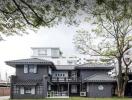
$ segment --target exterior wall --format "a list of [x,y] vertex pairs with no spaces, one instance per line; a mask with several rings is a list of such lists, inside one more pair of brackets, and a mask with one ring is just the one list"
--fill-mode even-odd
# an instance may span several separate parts
[[43,65],[37,65],[37,73],[24,73],[24,65],[17,65],[16,68],[16,75],[18,79],[42,79],[43,77],[43,75],[48,75],[48,67]]
[[[60,53],[60,49],[58,48],[32,48],[33,52],[33,57],[37,57],[50,58],[55,57],[59,58],[61,56]],[[38,53],[41,51],[43,51],[41,52],[46,51],[46,54],[45,55],[41,54]],[[54,50],[56,50],[56,53],[55,51],[56,54],[54,54]]]
[[[89,83],[89,92],[87,92],[87,96],[90,97],[111,97],[112,95],[112,90],[113,86],[112,83]],[[101,85],[102,85],[104,89],[103,90],[99,90],[99,88],[97,88]]]
[[80,72],[80,76],[83,80],[84,79],[92,75],[100,73],[107,73],[108,71],[107,70],[97,69],[81,69]]
[[[12,98],[15,99],[30,99],[35,98],[33,99],[38,98],[44,98],[43,93],[43,89],[40,95],[39,93],[38,95],[37,90],[37,86],[35,86],[35,94],[24,94],[26,93],[22,94],[21,94],[19,90],[19,93],[15,94],[17,93],[13,93]],[[23,86],[26,87],[33,87],[31,86]],[[21,86],[19,86],[19,88],[20,90]],[[43,86],[42,85],[42,87],[43,87]]]
[[[48,78],[47,77],[49,73],[49,70],[47,66],[45,65],[46,66],[42,65],[37,65],[37,73],[24,73],[24,65],[16,65],[16,78],[14,75],[11,79],[11,93],[10,98],[13,99],[24,99],[39,98],[43,98],[47,96],[47,82]],[[20,92],[20,88],[23,87],[34,87],[30,85],[26,86],[19,86],[19,93],[15,93],[13,92],[14,90],[14,83],[15,83],[17,79],[23,80],[34,79],[34,80],[41,79],[43,80],[41,84],[42,93],[41,94],[37,94],[37,87],[35,84],[34,88],[35,86],[35,94],[24,94],[26,93],[22,94]]]

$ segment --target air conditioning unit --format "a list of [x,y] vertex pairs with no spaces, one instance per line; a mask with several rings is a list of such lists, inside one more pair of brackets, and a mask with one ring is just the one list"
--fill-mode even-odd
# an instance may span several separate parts
[[86,96],[86,92],[80,92],[80,96]]

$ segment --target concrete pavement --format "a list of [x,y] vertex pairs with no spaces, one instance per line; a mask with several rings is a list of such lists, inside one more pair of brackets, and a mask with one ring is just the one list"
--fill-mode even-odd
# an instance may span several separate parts
[[0,100],[8,100],[10,97],[11,96],[0,96]]

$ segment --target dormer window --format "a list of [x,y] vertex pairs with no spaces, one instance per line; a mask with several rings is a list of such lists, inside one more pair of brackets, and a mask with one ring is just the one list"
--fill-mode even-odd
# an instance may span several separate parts
[[30,65],[24,65],[24,73],[37,73],[37,65],[32,64]]

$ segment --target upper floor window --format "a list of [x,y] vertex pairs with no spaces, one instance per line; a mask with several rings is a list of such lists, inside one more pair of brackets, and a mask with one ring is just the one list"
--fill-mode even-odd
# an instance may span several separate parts
[[49,67],[48,72],[51,76],[52,73],[52,71],[51,67]]
[[38,55],[47,55],[47,50],[45,49],[39,49],[38,51]]
[[55,58],[60,56],[59,51],[59,49],[52,49],[51,53],[52,57],[56,57]]
[[30,64],[32,65],[24,65],[24,73],[37,73],[37,65],[36,65]]

